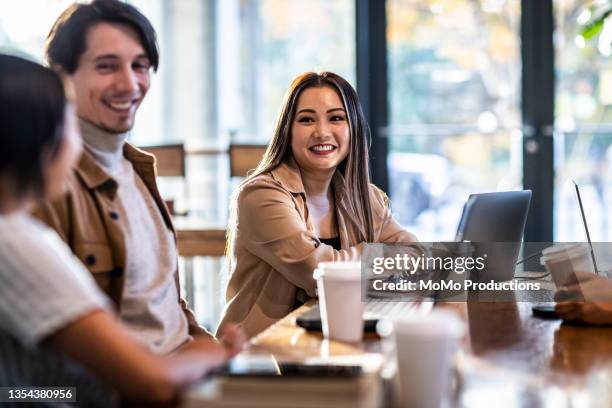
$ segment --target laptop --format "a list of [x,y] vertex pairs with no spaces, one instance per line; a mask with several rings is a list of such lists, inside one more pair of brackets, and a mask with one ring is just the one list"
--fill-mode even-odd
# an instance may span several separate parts
[[[581,218],[583,225],[590,252],[595,274],[600,275],[598,268],[590,235],[579,188],[578,184],[572,179],[575,189],[575,191],[581,215]],[[532,306],[532,311],[535,316],[545,319],[561,319],[555,308],[555,302],[537,305]],[[536,256],[541,255],[541,251],[534,254]],[[576,323],[576,321],[568,320],[569,322]]]
[[573,179],[572,181],[575,187],[576,194],[579,205],[580,210],[583,224],[585,231],[592,260],[595,274],[599,275],[599,272],[596,261],[593,247],[586,219],[583,206],[579,188],[576,182]]
[[[531,197],[531,190],[519,191],[499,192],[470,195],[464,207],[456,236],[456,241],[488,242],[507,242],[512,250],[501,253],[497,255],[503,264],[487,268],[486,279],[509,280],[514,277],[514,271],[523,235]],[[379,319],[409,314],[426,314],[430,312],[434,304],[433,299],[425,299],[421,301],[391,301],[377,298],[367,300],[364,309],[364,330],[368,332],[375,331]],[[319,306],[315,305],[308,311],[296,318],[296,324],[309,330],[321,330],[321,322]]]
[[470,195],[464,207],[456,235],[456,242],[466,241],[479,243],[475,256],[486,254],[487,258],[496,261],[489,263],[481,276],[472,276],[473,280],[481,280],[501,282],[513,279],[522,241],[532,194],[531,190],[521,190],[475,194]]

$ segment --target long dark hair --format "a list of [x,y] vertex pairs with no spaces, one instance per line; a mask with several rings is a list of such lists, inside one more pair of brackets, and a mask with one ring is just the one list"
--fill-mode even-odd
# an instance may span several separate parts
[[262,159],[257,168],[247,178],[244,183],[259,175],[270,171],[277,167],[291,155],[291,127],[294,120],[298,99],[302,91],[308,88],[329,86],[339,94],[346,111],[350,133],[350,143],[348,157],[337,167],[344,177],[349,209],[352,213],[350,218],[355,224],[360,234],[359,241],[374,242],[374,234],[372,210],[369,192],[370,177],[368,152],[370,137],[370,130],[362,110],[357,93],[347,81],[335,73],[329,72],[307,72],[300,75],[293,80],[284,98],[272,138]]
[[0,174],[9,177],[13,184],[17,195],[33,194],[35,196],[42,196],[45,181],[43,171],[45,160],[53,159],[58,153],[62,140],[65,109],[67,101],[63,84],[58,75],[49,69],[30,61],[14,56],[0,54],[0,127]]

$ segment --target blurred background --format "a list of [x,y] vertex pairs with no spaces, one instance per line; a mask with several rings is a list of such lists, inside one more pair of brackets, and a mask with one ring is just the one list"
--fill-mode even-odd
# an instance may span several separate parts
[[[605,22],[593,39],[580,34],[608,2],[559,0],[135,0],[127,1],[140,9],[152,22],[158,33],[162,61],[139,113],[129,141],[139,146],[183,144],[186,154],[185,176],[161,181],[163,191],[178,195],[175,205],[202,222],[222,226],[226,224],[230,192],[238,181],[230,176],[228,152],[230,144],[267,144],[284,93],[293,77],[306,70],[331,70],[347,78],[358,90],[372,129],[373,180],[390,194],[394,216],[423,241],[453,240],[463,204],[470,193],[527,188],[535,190],[526,236],[529,241],[582,241],[584,234],[571,180],[576,180],[581,188],[592,238],[598,242],[612,239],[611,212],[607,205],[612,197],[612,67],[611,61],[612,23]],[[0,3],[0,48],[27,54],[41,62],[44,39],[57,16],[72,2],[63,0],[24,0]],[[204,268],[218,272],[224,266],[218,261],[190,260],[189,272],[199,317],[213,326],[221,303],[222,281],[211,282]]]

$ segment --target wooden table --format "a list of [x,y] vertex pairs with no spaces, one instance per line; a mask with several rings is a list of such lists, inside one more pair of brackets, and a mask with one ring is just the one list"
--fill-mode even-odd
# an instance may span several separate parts
[[494,402],[500,406],[538,407],[543,406],[612,406],[612,329],[571,326],[554,320],[543,320],[531,316],[531,302],[512,303],[470,303],[445,306],[456,309],[468,324],[468,332],[463,342],[458,360],[458,367],[463,383],[455,397],[458,406],[479,406]]
[[[468,328],[466,336],[462,339],[457,361],[458,378],[455,395],[450,398],[453,406],[486,407],[494,405],[498,408],[505,407],[612,407],[612,328],[603,328],[572,326],[553,320],[542,320],[531,316],[532,301],[497,303],[448,303],[435,306],[455,310],[466,323]],[[305,305],[284,318],[252,340],[244,354],[273,354],[278,361],[304,361],[310,358],[330,358],[355,355],[368,356],[381,355],[381,342],[374,334],[367,335],[362,343],[355,345],[323,340],[321,333],[307,331],[295,325],[294,318],[311,306]]]

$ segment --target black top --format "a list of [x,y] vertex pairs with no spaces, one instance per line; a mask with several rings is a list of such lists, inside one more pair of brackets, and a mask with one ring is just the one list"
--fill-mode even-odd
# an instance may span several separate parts
[[322,243],[333,247],[334,249],[339,250],[341,249],[341,244],[339,235],[335,237],[329,238],[319,238],[319,239]]

